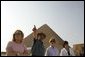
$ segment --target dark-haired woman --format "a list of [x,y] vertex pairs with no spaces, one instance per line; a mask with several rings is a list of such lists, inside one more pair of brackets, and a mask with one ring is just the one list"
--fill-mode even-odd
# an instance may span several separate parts
[[68,41],[64,41],[63,48],[61,49],[60,56],[75,56],[74,51],[73,52],[72,48],[69,47]]
[[33,30],[34,42],[31,50],[32,54],[32,56],[44,56],[45,50],[43,43],[43,39],[47,36],[45,34],[41,32],[42,33],[38,33],[36,27],[34,26]]

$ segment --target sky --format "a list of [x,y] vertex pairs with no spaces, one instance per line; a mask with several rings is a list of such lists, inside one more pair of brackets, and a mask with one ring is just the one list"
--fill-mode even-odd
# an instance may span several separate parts
[[73,44],[77,44],[84,43],[84,1],[1,1],[1,51],[7,51],[5,50],[8,42],[12,40],[13,34],[17,29],[22,30],[24,34],[24,38],[25,37],[31,33],[32,33],[32,29],[35,24],[37,28],[41,27],[44,24],[46,24],[54,31],[64,40],[67,40],[68,41],[70,46],[73,46]]

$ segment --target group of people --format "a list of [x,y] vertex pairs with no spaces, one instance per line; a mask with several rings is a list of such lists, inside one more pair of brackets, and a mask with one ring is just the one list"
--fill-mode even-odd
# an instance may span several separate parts
[[[63,47],[59,53],[59,51],[57,47],[54,45],[56,45],[56,41],[55,38],[51,38],[49,41],[50,45],[46,50],[44,47],[43,41],[46,37],[47,36],[43,33],[42,32],[38,33],[35,25],[33,29],[32,28],[33,32],[33,44],[31,50],[32,56],[75,56],[74,52],[73,51],[69,46],[69,45],[67,41],[64,41]],[[24,34],[23,33],[21,30],[16,30],[14,34],[13,35],[13,40],[8,43],[6,48],[7,56],[28,56],[28,52],[29,52],[26,47],[23,43]]]

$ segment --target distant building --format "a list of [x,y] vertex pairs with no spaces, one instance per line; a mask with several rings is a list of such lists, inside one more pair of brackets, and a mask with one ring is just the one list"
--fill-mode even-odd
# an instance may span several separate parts
[[74,50],[76,55],[79,56],[84,56],[84,44],[75,44],[74,46],[73,44],[73,48]]

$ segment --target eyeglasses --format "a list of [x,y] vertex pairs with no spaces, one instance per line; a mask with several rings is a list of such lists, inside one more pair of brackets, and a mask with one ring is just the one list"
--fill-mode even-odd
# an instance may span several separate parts
[[51,41],[51,43],[55,43],[55,41]]

